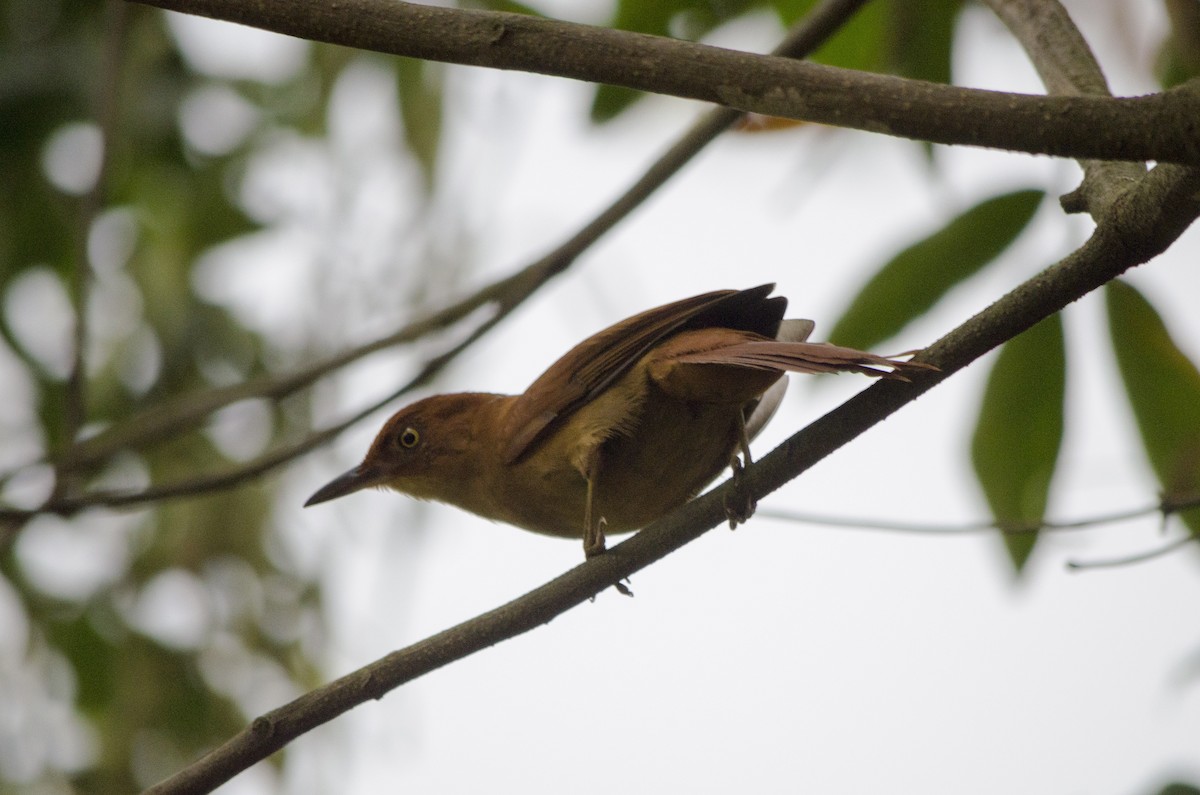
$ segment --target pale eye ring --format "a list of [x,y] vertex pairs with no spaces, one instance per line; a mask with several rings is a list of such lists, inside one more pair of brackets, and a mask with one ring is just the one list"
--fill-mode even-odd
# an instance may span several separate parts
[[397,442],[401,447],[410,449],[415,447],[420,442],[420,435],[418,431],[411,427],[407,427],[397,438]]

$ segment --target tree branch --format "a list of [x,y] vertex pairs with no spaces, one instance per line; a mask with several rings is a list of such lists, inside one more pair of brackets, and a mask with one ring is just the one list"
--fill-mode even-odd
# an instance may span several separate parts
[[[74,315],[72,364],[66,381],[61,448],[69,453],[87,419],[87,349],[89,341],[88,305],[91,292],[92,274],[88,248],[88,240],[93,224],[103,209],[108,193],[119,119],[119,91],[121,71],[121,56],[127,41],[129,8],[121,4],[107,4],[106,9],[103,53],[97,80],[94,115],[101,134],[102,150],[99,170],[93,184],[79,202],[75,232],[75,252],[69,280],[69,292]],[[75,489],[69,465],[64,456],[56,466],[55,493],[69,493]]]
[[[1050,93],[1061,95],[1091,95],[1105,97],[1111,96],[1106,79],[1093,53],[1063,6],[1056,0],[984,0],[1021,43]],[[1130,181],[1140,178],[1146,171],[1141,164],[1107,160],[1081,159],[1080,164],[1086,174],[1083,183],[1074,191],[1061,199],[1063,209],[1069,212],[1089,212],[1094,215],[1102,213],[1125,189]]]
[[[376,401],[335,425],[313,433],[299,441],[270,451],[249,462],[218,472],[204,474],[170,483],[155,485],[139,490],[97,490],[77,495],[53,495],[42,505],[32,510],[0,509],[0,521],[23,521],[39,513],[72,514],[90,506],[125,507],[183,497],[197,496],[238,486],[290,462],[329,441],[345,430],[401,396],[428,382],[460,353],[494,326],[510,312],[512,307],[507,307],[490,317],[473,330],[471,334],[448,350],[426,362],[419,372],[393,393]],[[0,534],[0,542],[6,538]]]
[[[1200,213],[1200,171],[1161,164],[1132,186],[1099,220],[1093,236],[1078,250],[1020,286],[922,352],[917,359],[939,365],[941,372],[917,373],[911,383],[882,380],[803,429],[744,471],[743,485],[759,500],[980,356],[1120,274],[1165,250]],[[207,792],[304,733],[371,699],[378,699],[400,685],[482,649],[535,628],[702,535],[725,520],[724,503],[731,490],[727,482],[596,557],[511,602],[391,654],[260,717],[246,729],[184,770],[147,791],[154,794]]]
[[394,0],[347,0],[333,5],[321,0],[250,4],[237,0],[137,0],[148,5],[232,21],[303,38],[423,59],[547,74],[706,101],[746,111],[870,131],[936,143],[969,145],[1077,158],[1170,162],[1200,165],[1200,86],[1187,85],[1145,97],[1118,99],[1096,96],[1045,97],[976,90],[835,68],[648,35],[506,13],[415,5]]
[[993,520],[979,520],[962,523],[949,523],[883,520],[775,509],[759,509],[754,515],[788,522],[920,535],[941,536],[964,535],[985,532],[1016,536],[1040,533],[1087,530],[1103,525],[1120,523],[1156,514],[1162,516],[1164,520],[1180,511],[1200,506],[1200,496],[1184,499],[1162,499],[1155,504],[1070,520],[1045,521],[1027,526],[1013,526]]
[[310,385],[321,378],[378,351],[417,340],[428,334],[449,328],[475,311],[499,299],[510,279],[501,279],[478,290],[473,294],[426,317],[409,323],[389,334],[333,356],[292,373],[262,377],[197,393],[190,393],[151,407],[77,444],[71,455],[71,464],[78,468],[96,466],[120,450],[133,449],[191,429],[215,411],[238,401],[262,397],[280,400]]
[[1058,0],[983,0],[1004,23],[1023,45],[1039,75],[1049,91],[1056,94],[1110,96],[1109,87],[1097,60],[1065,9]]
[[1198,538],[1189,533],[1157,548],[1145,552],[1122,556],[1117,558],[1083,561],[1072,560],[1067,562],[1068,569],[1079,571],[1084,570],[1104,568],[1122,568],[1132,565],[1156,559],[1171,553],[1188,545],[1197,543]]

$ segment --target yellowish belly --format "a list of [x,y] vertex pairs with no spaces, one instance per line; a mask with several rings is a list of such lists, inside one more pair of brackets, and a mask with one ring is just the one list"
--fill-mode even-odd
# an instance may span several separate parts
[[[624,533],[643,527],[695,496],[728,465],[737,445],[739,407],[726,404],[685,403],[660,394],[642,403],[617,434],[599,443],[600,449],[593,493],[593,516],[604,517],[606,533]],[[582,537],[588,483],[579,469],[580,451],[555,435],[515,466],[506,484],[496,484],[506,491],[503,499],[508,515],[495,517],[526,529],[555,536]]]

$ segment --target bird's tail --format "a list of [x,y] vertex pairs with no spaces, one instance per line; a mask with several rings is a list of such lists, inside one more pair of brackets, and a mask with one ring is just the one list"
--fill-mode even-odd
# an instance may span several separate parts
[[919,370],[938,370],[934,365],[894,357],[877,355],[851,348],[826,343],[756,340],[737,343],[707,351],[698,351],[677,356],[676,362],[680,364],[710,364],[740,366],[754,369],[803,373],[828,373],[848,371],[872,376],[909,381],[908,375]]

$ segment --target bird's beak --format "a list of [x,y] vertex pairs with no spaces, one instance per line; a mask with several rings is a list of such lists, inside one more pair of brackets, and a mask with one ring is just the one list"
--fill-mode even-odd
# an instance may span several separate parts
[[304,505],[306,507],[332,500],[372,486],[378,485],[381,480],[381,475],[376,468],[359,465],[331,481],[317,491],[308,499]]

